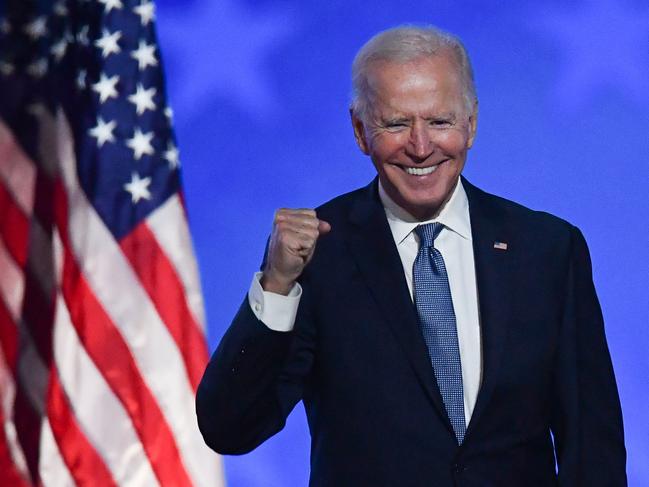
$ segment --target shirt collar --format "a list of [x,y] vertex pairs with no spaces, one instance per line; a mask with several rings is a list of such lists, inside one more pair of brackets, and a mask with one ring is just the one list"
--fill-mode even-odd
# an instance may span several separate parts
[[471,233],[469,208],[467,196],[460,179],[458,181],[449,200],[444,206],[437,217],[426,221],[419,221],[405,210],[396,204],[385,191],[379,180],[379,196],[384,207],[387,219],[395,241],[398,245],[419,225],[434,222],[442,223],[446,227],[463,238],[470,241],[472,240]]

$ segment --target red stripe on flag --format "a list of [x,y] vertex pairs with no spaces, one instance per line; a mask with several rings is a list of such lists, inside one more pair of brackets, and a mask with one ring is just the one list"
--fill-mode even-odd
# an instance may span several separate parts
[[160,246],[156,238],[143,221],[120,242],[121,248],[137,275],[143,287],[151,298],[158,312],[168,329],[182,355],[191,385],[196,392],[209,355],[204,337],[189,308],[185,297],[183,285],[169,259]]
[[5,360],[13,375],[15,376],[17,361],[18,339],[17,328],[5,304],[4,300],[0,297],[0,344]]
[[[15,382],[17,362],[17,352],[18,342],[16,325],[10,315],[9,311],[6,307],[4,300],[0,299],[0,343],[5,362]],[[26,487],[30,484],[22,476],[15,466],[10,452],[5,427],[0,428],[0,472],[2,472],[0,478],[8,485],[20,487]],[[5,421],[4,413],[2,407],[0,407],[0,425],[4,425]]]
[[10,254],[20,268],[24,268],[27,258],[29,227],[29,222],[21,210],[14,201],[12,196],[2,184],[0,184],[0,236],[4,242]]
[[56,220],[59,228],[64,250],[62,285],[62,293],[70,313],[70,318],[85,349],[125,408],[142,443],[144,449],[151,463],[152,468],[162,485],[183,486],[191,486],[191,482],[183,464],[172,433],[154,397],[142,378],[127,344],[89,287],[78,266],[72,252],[69,238],[67,202],[65,191],[62,186],[57,186],[55,201]]
[[71,411],[71,407],[61,385],[56,369],[52,369],[49,384],[47,414],[52,431],[62,457],[77,486],[84,486],[93,487],[98,486],[105,487],[118,486],[108,468],[93,446],[87,439],[77,423]]

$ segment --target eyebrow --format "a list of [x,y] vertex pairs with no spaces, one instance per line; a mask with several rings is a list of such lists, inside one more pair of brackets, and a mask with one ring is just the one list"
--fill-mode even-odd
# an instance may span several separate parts
[[409,122],[410,118],[403,116],[395,116],[391,117],[382,117],[381,120],[382,122],[387,124],[390,123],[394,123]]
[[[437,113],[430,115],[428,115],[421,117],[425,120],[437,120],[439,119],[451,121],[455,121],[458,119],[458,115],[454,112],[444,112],[442,113]],[[383,124],[389,124],[410,122],[412,118],[405,116],[399,115],[392,116],[380,117],[380,122]]]
[[445,112],[441,113],[437,113],[431,116],[428,116],[424,118],[429,119],[433,118],[436,119],[440,118],[445,119],[449,119],[454,120],[458,118],[458,117],[457,113],[453,112]]

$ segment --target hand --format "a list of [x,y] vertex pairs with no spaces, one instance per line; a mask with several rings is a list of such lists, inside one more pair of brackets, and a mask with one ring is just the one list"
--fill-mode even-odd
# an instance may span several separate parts
[[317,239],[331,230],[329,223],[318,219],[314,210],[306,209],[283,209],[278,210],[275,214],[266,263],[261,280],[263,290],[285,295],[289,293],[293,285],[313,256]]

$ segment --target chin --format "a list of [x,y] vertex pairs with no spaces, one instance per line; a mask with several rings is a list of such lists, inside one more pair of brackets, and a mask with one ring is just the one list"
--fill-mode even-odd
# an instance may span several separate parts
[[453,189],[449,188],[451,191],[443,191],[447,188],[435,188],[424,191],[409,192],[411,193],[405,192],[401,193],[401,200],[411,206],[425,208],[429,208],[433,206],[437,206],[443,203]]

